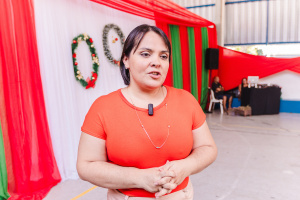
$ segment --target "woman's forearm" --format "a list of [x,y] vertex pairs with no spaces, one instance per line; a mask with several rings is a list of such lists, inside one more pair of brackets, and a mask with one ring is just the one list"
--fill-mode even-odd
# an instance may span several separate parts
[[81,163],[77,165],[77,170],[80,178],[93,184],[98,186],[110,189],[116,189],[137,188],[142,188],[139,182],[140,172],[141,170],[131,167],[124,167],[120,166],[110,163],[102,161],[96,161],[92,162],[87,162]]
[[214,144],[214,146],[201,146],[194,149],[190,155],[186,158],[181,161],[185,162],[186,170],[187,170],[189,175],[190,175],[198,173],[203,170],[207,167],[212,163],[214,162],[217,156],[217,148]]

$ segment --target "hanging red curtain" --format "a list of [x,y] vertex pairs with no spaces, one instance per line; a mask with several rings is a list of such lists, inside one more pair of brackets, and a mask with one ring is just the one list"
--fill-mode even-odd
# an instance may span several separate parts
[[5,96],[1,96],[1,113],[4,103],[5,109],[5,114],[1,114],[1,121],[3,128],[4,140],[10,143],[5,145],[6,156],[12,156],[6,159],[8,164],[8,172],[13,178],[9,177],[8,189],[11,196],[10,200],[17,199],[42,199],[48,193],[51,188],[61,180],[54,156],[52,146],[47,120],[42,87],[40,73],[36,40],[33,4],[33,0],[25,0],[23,1],[11,0],[0,1],[0,77],[1,75],[0,88]]
[[250,76],[258,76],[261,78],[280,72],[284,70],[290,70],[295,72],[300,73],[300,57],[294,58],[277,58],[260,56],[252,55],[232,50],[219,46],[220,55],[219,56],[219,71],[220,81],[226,90],[232,89],[238,86],[241,82],[242,78]]
[[[171,60],[169,67],[168,73],[165,80],[164,84],[169,86],[173,86],[173,77],[172,79],[173,75],[172,62]],[[169,39],[170,43],[171,42],[171,38],[169,37],[171,37],[169,33],[169,28],[168,24],[160,21],[156,21],[156,26],[162,30],[163,30],[165,34],[166,34]]]
[[8,181],[7,173],[7,169],[6,165],[5,154],[3,138],[1,123],[0,121],[0,200],[8,199],[10,195],[8,193],[8,188],[7,190],[8,184],[7,179]]
[[202,47],[202,37],[201,28],[197,27],[194,29],[195,37],[195,48],[197,72],[197,76],[198,82],[197,80],[198,90],[198,99],[199,103],[201,103],[202,83],[202,60],[203,56]]
[[207,29],[209,41],[208,42],[209,48],[218,48],[217,39],[217,34],[215,25],[212,25],[207,28]]
[[191,86],[190,67],[190,61],[189,48],[189,44],[187,28],[186,26],[179,26],[180,42],[181,49],[182,65],[182,69],[183,85],[183,89],[187,90],[187,91],[191,92]]
[[[10,188],[10,190],[14,190],[15,186],[14,183],[15,183],[13,174],[11,157],[10,144],[8,136],[8,132],[6,116],[6,110],[5,105],[4,92],[2,88],[3,84],[3,78],[1,68],[2,70],[2,58],[4,54],[2,42],[0,42],[0,118],[1,124],[4,149],[6,166],[7,174],[7,183]],[[4,13],[0,13],[0,19],[2,18]],[[1,23],[0,25],[0,31],[1,29]],[[0,38],[1,40],[1,36]]]
[[[288,69],[293,72],[300,73],[300,65],[298,64],[291,66],[292,67]],[[294,60],[298,60],[296,62],[300,63],[299,62],[299,57]]]
[[90,0],[90,1],[102,4],[112,8],[139,16],[166,23],[176,25],[199,27],[210,26],[210,25],[215,26],[213,23],[189,11],[185,8],[180,6],[173,2],[169,0],[157,0],[153,1],[145,0]]

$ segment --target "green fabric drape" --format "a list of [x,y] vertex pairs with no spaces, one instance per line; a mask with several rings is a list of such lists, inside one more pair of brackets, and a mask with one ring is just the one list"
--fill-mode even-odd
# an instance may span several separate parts
[[208,47],[208,32],[206,27],[202,27],[204,28],[201,28],[202,40],[202,75],[202,80],[201,97],[201,106],[204,111],[206,106],[207,101],[208,85],[208,71],[205,67],[205,58],[206,50]]
[[198,100],[198,94],[197,71],[196,60],[195,43],[195,39],[194,28],[192,27],[187,27],[188,33],[189,46],[190,64],[190,70],[191,88],[191,92],[196,99]]
[[9,197],[9,195],[7,191],[7,185],[8,187],[7,178],[7,173],[6,164],[4,148],[3,137],[1,123],[0,121],[0,200],[8,199]]
[[179,28],[177,25],[169,25],[171,37],[172,49],[172,57],[173,75],[173,85],[175,88],[179,88],[182,89],[183,87],[182,68],[181,49],[180,41]]

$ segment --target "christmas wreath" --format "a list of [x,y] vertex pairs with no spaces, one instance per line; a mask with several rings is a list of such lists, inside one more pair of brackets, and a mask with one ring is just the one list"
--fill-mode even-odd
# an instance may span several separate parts
[[[103,42],[103,46],[105,55],[110,62],[115,65],[119,66],[120,64],[120,60],[118,60],[114,59],[111,53],[108,43],[108,34],[111,29],[114,29],[118,35],[120,39],[122,48],[123,48],[125,40],[123,33],[119,27],[117,25],[113,24],[108,24],[104,27],[103,32],[103,39],[102,37]],[[118,38],[114,38],[112,41],[112,43],[116,43],[118,40]]]
[[[72,48],[73,65],[74,69],[74,73],[76,78],[81,84],[83,86],[87,89],[91,87],[93,88],[95,87],[95,83],[97,79],[98,75],[99,60],[97,56],[96,50],[95,50],[92,38],[91,38],[85,33],[79,35],[73,39]],[[82,41],[85,41],[89,47],[89,51],[90,50],[93,62],[93,70],[91,78],[89,77],[85,80],[81,74],[81,73],[78,68],[78,64],[76,61],[76,55],[75,51],[78,46]]]

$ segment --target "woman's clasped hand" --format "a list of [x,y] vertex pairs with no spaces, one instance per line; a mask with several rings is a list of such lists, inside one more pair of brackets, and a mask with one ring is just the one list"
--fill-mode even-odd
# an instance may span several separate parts
[[168,162],[164,165],[160,167],[156,168],[145,169],[144,177],[142,185],[143,185],[143,188],[149,192],[154,193],[156,198],[160,197],[164,195],[172,192],[176,187],[182,183],[185,178],[189,176],[184,169],[184,168],[180,161],[170,161],[172,162],[166,161]]

